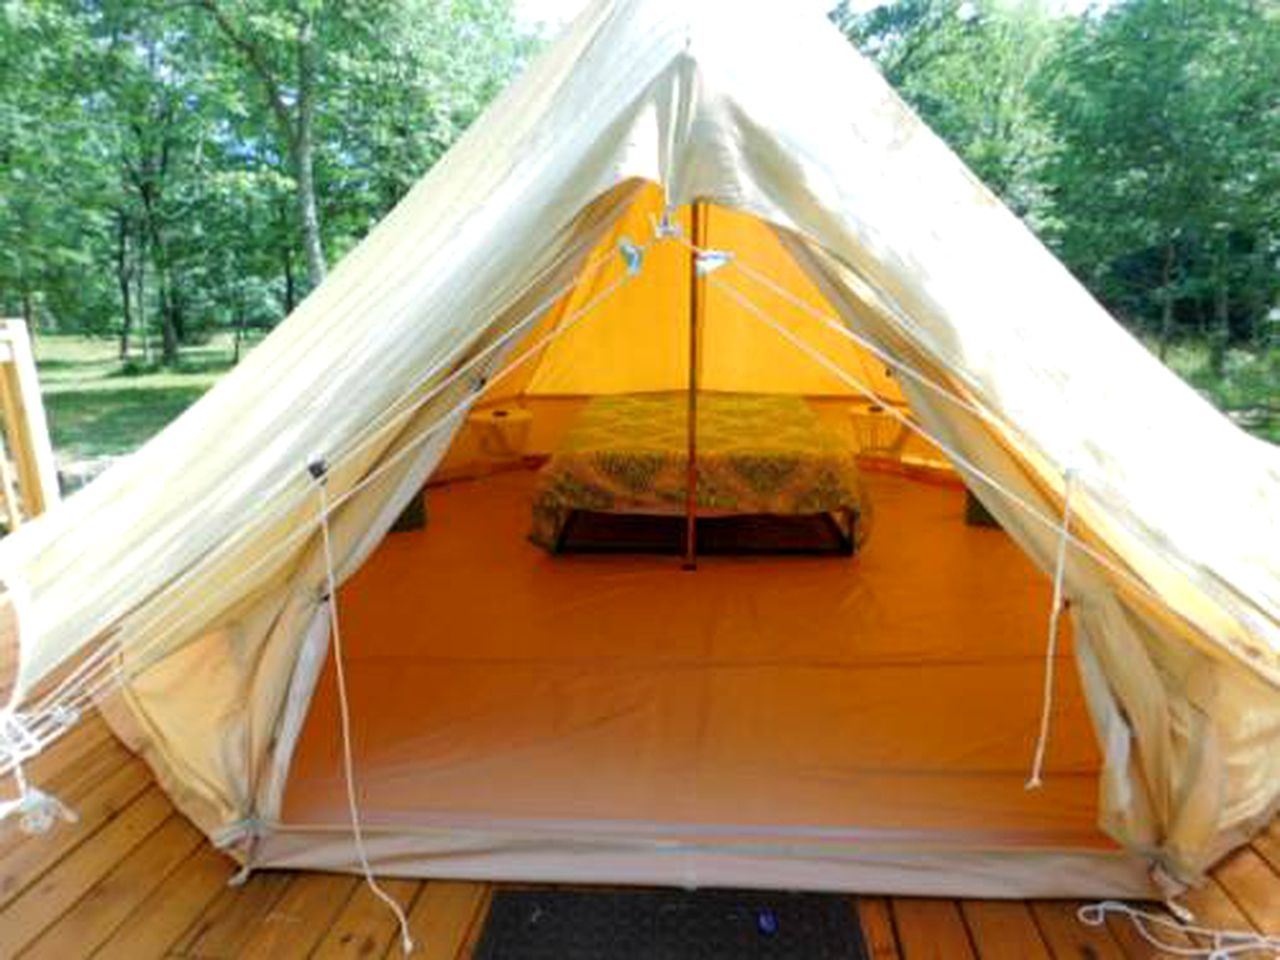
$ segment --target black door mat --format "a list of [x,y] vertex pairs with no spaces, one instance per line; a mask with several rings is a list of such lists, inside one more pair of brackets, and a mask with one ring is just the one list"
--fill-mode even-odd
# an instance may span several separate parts
[[852,898],[832,895],[721,891],[606,891],[514,890],[496,892],[475,960],[868,960]]

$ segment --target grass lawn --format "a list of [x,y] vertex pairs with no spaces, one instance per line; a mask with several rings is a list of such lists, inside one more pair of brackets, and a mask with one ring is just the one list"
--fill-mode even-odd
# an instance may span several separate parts
[[1266,354],[1233,348],[1227,352],[1221,376],[1211,368],[1209,347],[1205,344],[1192,342],[1175,345],[1170,351],[1167,360],[1170,366],[1217,406],[1226,411],[1246,429],[1275,443],[1280,443],[1280,345],[1274,345]]
[[124,454],[136,449],[200,397],[232,365],[233,347],[231,336],[222,334],[201,347],[184,347],[177,370],[145,369],[137,358],[128,369],[118,358],[118,341],[70,335],[40,335],[34,347],[54,447],[60,462]]
[[[180,366],[174,370],[126,368],[119,359],[116,340],[45,334],[36,343],[36,356],[54,444],[60,462],[124,454],[138,447],[189,406],[232,365],[233,345],[230,335],[219,335],[203,346],[183,348]],[[1168,356],[1171,367],[1222,408],[1232,412],[1239,422],[1260,435],[1280,444],[1280,346],[1267,356],[1234,349],[1228,353],[1223,378],[1215,377],[1210,368],[1208,350],[1203,345],[1187,344],[1175,347]]]

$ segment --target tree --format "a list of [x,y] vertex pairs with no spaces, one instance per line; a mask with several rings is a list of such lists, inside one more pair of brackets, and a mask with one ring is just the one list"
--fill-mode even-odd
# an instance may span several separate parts
[[1013,210],[1045,234],[1054,226],[1052,204],[1045,188],[1043,172],[1054,151],[1052,128],[1032,93],[1036,78],[1063,35],[1063,21],[1050,16],[1041,0],[1002,2],[995,0],[900,0],[863,14],[855,14],[845,0],[832,16],[855,44],[877,62],[887,78],[922,117]]
[[1182,326],[1213,340],[1215,365],[1220,368],[1235,312],[1246,329],[1260,322],[1277,289],[1273,268],[1280,226],[1277,204],[1277,159],[1280,155],[1280,17],[1261,0],[1130,0],[1100,17],[1080,21],[1057,57],[1041,92],[1062,146],[1048,177],[1066,225],[1060,251],[1100,294],[1137,324],[1153,330],[1164,353]]
[[299,2],[282,11],[272,11],[273,5],[232,4],[231,0],[199,0],[203,8],[212,16],[220,31],[236,49],[263,89],[267,105],[276,123],[283,154],[289,158],[295,182],[297,209],[311,286],[315,287],[323,280],[327,271],[316,192],[314,128],[321,40],[317,36],[317,22],[342,21],[346,5],[320,2]]

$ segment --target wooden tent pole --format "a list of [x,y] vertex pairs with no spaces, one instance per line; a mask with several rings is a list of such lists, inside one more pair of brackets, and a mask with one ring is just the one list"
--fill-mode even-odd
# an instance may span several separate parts
[[686,536],[684,569],[692,571],[697,568],[697,539],[696,516],[697,492],[697,413],[699,342],[698,333],[703,306],[703,285],[698,269],[698,251],[704,247],[705,222],[706,212],[702,203],[695,200],[691,212],[693,248],[690,263],[690,314],[688,393],[688,442],[686,496]]

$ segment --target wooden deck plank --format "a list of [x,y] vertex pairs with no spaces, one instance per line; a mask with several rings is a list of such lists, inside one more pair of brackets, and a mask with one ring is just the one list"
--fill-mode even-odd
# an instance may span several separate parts
[[[61,827],[45,837],[28,838],[8,825],[0,828],[0,955],[81,956],[100,946],[99,957],[128,958],[169,955],[194,957],[297,956],[368,958],[400,955],[397,929],[390,913],[356,878],[312,873],[262,873],[238,890],[224,886],[235,865],[206,844],[154,786],[144,765],[125,750],[100,719],[90,715],[56,747],[27,766],[35,784],[58,795],[82,816],[79,827]],[[1076,903],[1049,901],[1033,903],[862,897],[850,899],[861,920],[871,960],[913,960],[917,957],[1013,957],[1105,960],[1112,957],[1158,957],[1125,919],[1111,918],[1103,929],[1083,927],[1075,917]],[[1219,929],[1257,929],[1280,934],[1280,823],[1222,864],[1209,884],[1183,898],[1201,925]],[[493,887],[489,884],[387,880],[382,883],[409,908],[413,930],[422,945],[414,960],[469,960],[477,944]],[[1161,936],[1181,947],[1193,942],[1161,930]]]
[[[1126,956],[1132,960],[1165,960],[1170,954],[1157,948],[1144,938],[1134,923],[1128,918],[1113,915],[1107,918],[1107,928],[1113,938]],[[1149,931],[1162,942],[1178,949],[1187,949],[1198,945],[1189,937],[1174,929],[1158,928]],[[1144,904],[1139,907],[1147,912],[1173,919],[1162,907],[1156,904]]]
[[169,952],[173,956],[212,958],[231,958],[240,955],[245,942],[252,936],[256,922],[269,911],[288,886],[293,874],[275,871],[254,873],[242,886],[224,887]]
[[[83,796],[100,784],[101,780],[117,768],[133,760],[133,756],[117,741],[106,739],[107,735],[87,740],[77,740],[76,745],[84,748],[83,754],[75,754],[75,763],[64,765],[47,764],[43,766],[44,773],[30,769],[24,769],[31,784],[55,796],[74,809]],[[28,839],[14,821],[0,822],[0,859],[5,857]],[[41,754],[35,761],[43,760],[48,754]],[[5,798],[10,795],[6,783]]]
[[[78,781],[87,780],[85,766],[107,750],[114,750],[120,756],[131,756],[111,733],[103,721],[94,714],[72,730],[52,748],[27,761],[24,765],[24,772],[30,783],[49,792],[65,797]],[[0,853],[12,838],[7,828],[0,828]]]
[[120,759],[107,756],[116,768],[104,773],[92,789],[81,795],[63,795],[62,799],[77,814],[78,822],[72,824],[58,823],[47,835],[23,836],[12,824],[8,827],[22,836],[0,858],[0,909],[8,904],[75,848],[96,837],[101,828],[128,807],[151,783],[150,773],[141,761],[134,759]]
[[1183,903],[1195,916],[1195,923],[1200,926],[1218,929],[1246,930],[1252,928],[1249,920],[1221,886],[1214,879],[1210,879],[1206,884],[1199,888],[1189,891],[1181,898]]
[[888,901],[881,897],[856,897],[855,906],[870,960],[900,960],[901,955],[898,944],[891,909]]
[[1033,901],[1031,905],[1031,910],[1041,934],[1053,957],[1065,960],[1124,960],[1125,954],[1107,927],[1089,927],[1079,921],[1077,911],[1082,904],[1077,901]]
[[961,902],[961,914],[968,927],[975,950],[980,960],[1050,960],[1050,955],[1043,941],[1035,920],[1026,904],[1018,901],[969,900]]
[[975,957],[967,929],[956,902],[951,900],[915,898],[894,898],[891,902],[895,928],[898,934],[898,942],[904,960],[962,960]]
[[89,955],[105,942],[134,911],[205,839],[185,818],[174,815],[150,835],[99,881],[54,924],[45,930],[23,955],[30,960],[60,960],[64,958]]
[[268,912],[261,917],[240,952],[246,957],[304,958],[310,955],[350,898],[356,886],[356,879],[346,875],[315,873],[300,873],[294,875],[288,887]]
[[490,883],[485,883],[482,901],[474,917],[469,931],[457,956],[457,960],[472,960],[482,937],[492,903],[494,892],[494,885]]
[[1248,919],[1254,928],[1270,935],[1280,935],[1280,876],[1252,847],[1245,847],[1238,851],[1217,867],[1214,872],[1215,879]]
[[[374,895],[365,883],[360,883],[311,956],[314,960],[350,960],[381,957],[386,954],[398,932],[398,927],[393,916],[384,903]],[[389,879],[379,881],[385,891],[409,910],[424,885],[422,881]]]
[[1252,847],[1275,871],[1280,872],[1280,821],[1272,823],[1253,840]]
[[[457,960],[473,924],[478,920],[487,898],[487,885],[480,883],[445,881],[428,881],[413,905],[409,915],[410,928],[417,947],[413,960]],[[401,957],[402,951],[397,934],[386,953],[386,957]]]
[[12,957],[34,940],[88,890],[169,817],[173,808],[155,786],[149,788],[123,811],[99,830],[91,842],[82,843],[12,902],[0,917],[0,956]]
[[225,890],[227,882],[237,868],[231,859],[207,844],[201,844],[166,881],[139,905],[95,955],[95,960],[136,960],[142,958],[164,956],[205,910],[211,902]]

